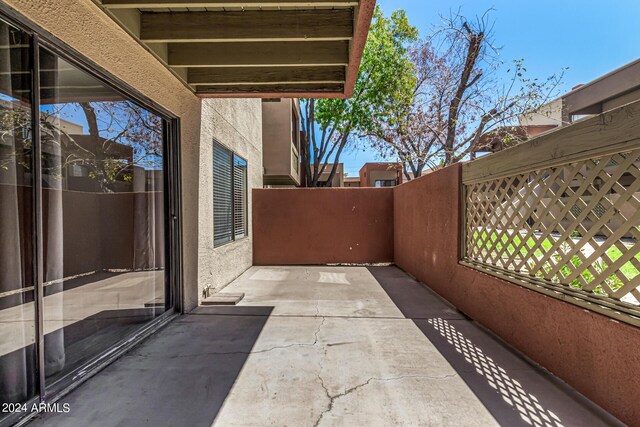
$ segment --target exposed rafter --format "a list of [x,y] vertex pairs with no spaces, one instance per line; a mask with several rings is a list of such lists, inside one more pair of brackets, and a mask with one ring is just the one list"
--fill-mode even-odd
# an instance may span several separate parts
[[337,42],[263,42],[241,43],[182,43],[170,44],[168,48],[168,64],[172,67],[250,67],[283,66],[287,67],[300,66],[348,66],[349,52],[349,43],[345,41]]
[[198,86],[197,93],[205,97],[209,96],[222,97],[255,97],[256,95],[260,97],[283,97],[287,95],[295,97],[300,93],[325,97],[340,97],[339,93],[342,89],[343,85],[339,84],[319,82],[319,83],[284,84],[244,85],[240,85],[228,86],[224,85],[212,86]]
[[188,70],[188,81],[193,85],[248,84],[262,84],[279,82],[282,84],[290,83],[327,82],[338,84],[344,83],[346,71],[344,67],[324,67],[319,69],[315,67],[298,67],[294,68],[286,67],[243,67],[241,68],[193,68]]
[[373,12],[375,0],[190,0],[101,0],[107,12],[170,68],[181,79],[200,96],[235,97],[245,96],[252,97],[341,97],[350,96],[352,91]]
[[235,41],[301,41],[324,40],[350,40],[353,36],[353,11],[349,9],[329,9],[327,10],[247,11],[233,12],[189,12],[167,13],[142,13],[141,22],[140,39],[144,42],[205,42],[218,41],[222,42]]

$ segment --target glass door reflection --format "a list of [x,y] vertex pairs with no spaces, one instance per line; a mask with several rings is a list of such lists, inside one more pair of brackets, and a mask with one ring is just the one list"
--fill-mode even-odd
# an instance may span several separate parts
[[42,154],[44,305],[44,344],[46,383],[51,384],[102,353],[165,311],[167,299],[165,292],[165,236],[163,119],[130,101],[101,81],[50,51],[40,49],[40,126]]

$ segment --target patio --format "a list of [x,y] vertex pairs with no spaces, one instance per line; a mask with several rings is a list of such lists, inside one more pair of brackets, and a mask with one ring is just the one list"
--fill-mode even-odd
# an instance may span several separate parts
[[[459,118],[463,96],[453,90],[443,143],[435,167],[398,186],[379,188],[288,188],[321,166],[308,155],[323,151],[344,174],[343,145],[363,130],[387,116],[376,108],[362,110],[358,104],[398,96],[395,85],[370,80],[384,70],[390,81],[409,82],[399,66],[387,67],[394,58],[409,59],[401,49],[387,56],[387,38],[400,38],[371,0],[285,2],[162,0],[6,0],[0,2],[0,36],[3,40],[0,158],[0,399],[0,427],[15,425],[281,425],[302,426],[351,425],[520,425],[527,426],[640,425],[640,100],[640,59],[582,85],[545,105],[557,123],[519,145],[473,160],[481,138],[493,134],[489,126],[468,135]],[[322,109],[311,119],[295,98],[352,98],[356,109],[330,109],[365,117],[363,127],[350,120],[325,127]],[[206,297],[217,292],[246,295],[238,306],[205,306]],[[327,131],[325,143],[315,150],[314,122]],[[390,88],[387,98],[364,90],[370,85],[377,92]],[[416,5],[435,12],[440,5]],[[483,119],[493,115],[463,115]]]
[[201,307],[189,314],[181,316],[61,400],[72,408],[69,414],[48,414],[33,420],[33,425],[98,426],[141,425],[242,426],[269,425],[313,426],[330,425],[509,425],[562,426],[581,425],[616,425],[616,420],[558,379],[533,364],[396,267],[255,267],[251,268],[223,291],[231,293],[245,292],[245,299],[237,306]]

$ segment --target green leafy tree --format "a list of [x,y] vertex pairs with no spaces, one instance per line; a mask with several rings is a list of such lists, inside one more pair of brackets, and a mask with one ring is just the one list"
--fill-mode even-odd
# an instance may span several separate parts
[[[408,47],[418,39],[418,30],[409,24],[406,14],[403,10],[397,10],[387,18],[378,6],[374,13],[373,21],[370,29],[353,95],[351,99],[307,99],[302,101],[302,127],[306,135],[301,142],[301,156],[304,167],[306,186],[313,187],[330,185],[336,173],[341,154],[355,135],[368,135],[380,121],[387,121],[392,111],[399,104],[406,104],[411,102],[416,77],[414,67],[407,54]],[[330,167],[328,179],[324,182],[319,179]]]

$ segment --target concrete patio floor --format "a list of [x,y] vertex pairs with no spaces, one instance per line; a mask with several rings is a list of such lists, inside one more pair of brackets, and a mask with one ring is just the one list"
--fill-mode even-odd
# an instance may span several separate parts
[[47,414],[35,420],[31,425],[62,426],[188,426],[492,426],[581,426],[618,425],[616,420],[559,380],[529,362],[395,267],[253,267],[222,291],[247,294],[238,307],[200,307],[189,315],[181,316],[61,400],[71,407],[69,414]]

